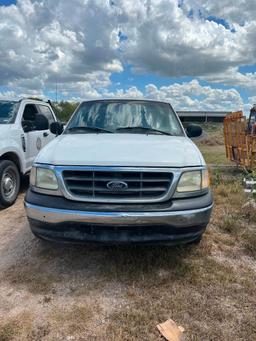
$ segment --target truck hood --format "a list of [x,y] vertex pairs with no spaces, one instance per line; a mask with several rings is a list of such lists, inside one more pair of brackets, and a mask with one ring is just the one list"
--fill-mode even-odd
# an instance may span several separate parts
[[134,166],[157,167],[178,167],[199,166],[205,163],[203,158],[199,150],[189,138],[185,137],[165,136],[167,135],[126,134],[122,133],[118,134],[104,134],[65,134],[58,137],[43,148],[36,159],[36,162],[41,163],[57,165],[80,165],[103,166]]

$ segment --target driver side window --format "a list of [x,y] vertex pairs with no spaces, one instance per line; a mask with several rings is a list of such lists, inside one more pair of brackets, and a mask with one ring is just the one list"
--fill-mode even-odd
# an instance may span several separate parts
[[26,104],[23,115],[22,120],[22,125],[24,132],[35,131],[36,129],[37,131],[35,122],[36,120],[36,116],[38,113],[37,107],[33,104]]

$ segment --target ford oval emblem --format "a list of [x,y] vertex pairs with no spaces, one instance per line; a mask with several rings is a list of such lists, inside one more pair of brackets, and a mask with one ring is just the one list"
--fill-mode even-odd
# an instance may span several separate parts
[[128,184],[126,182],[118,181],[112,181],[108,182],[106,186],[107,186],[107,188],[111,190],[118,191],[124,190],[128,188]]

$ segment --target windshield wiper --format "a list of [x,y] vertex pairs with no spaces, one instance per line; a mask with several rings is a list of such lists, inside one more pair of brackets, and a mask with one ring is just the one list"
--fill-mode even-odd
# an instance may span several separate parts
[[75,131],[79,130],[88,131],[103,132],[108,133],[112,133],[114,132],[100,127],[84,126],[73,126],[75,127],[71,127],[66,130],[69,131]]
[[166,135],[172,136],[172,134],[164,131],[148,127],[138,126],[129,126],[125,127],[118,128],[114,131],[129,130],[127,131],[132,130],[136,130],[134,131],[139,130],[137,131],[141,130],[144,130],[150,132],[155,132]]

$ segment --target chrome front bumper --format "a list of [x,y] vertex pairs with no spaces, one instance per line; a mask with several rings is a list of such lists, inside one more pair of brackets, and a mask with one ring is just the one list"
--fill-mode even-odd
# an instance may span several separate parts
[[212,205],[203,208],[191,210],[179,211],[155,212],[98,212],[100,211],[92,212],[51,208],[35,205],[25,202],[25,207],[28,218],[39,222],[48,224],[75,223],[93,224],[102,225],[115,225],[119,226],[123,225],[128,226],[150,226],[155,225],[168,226],[178,228],[201,225],[206,225],[209,221],[212,208]]
[[210,192],[196,198],[178,199],[162,204],[146,205],[127,205],[82,203],[68,200],[62,197],[39,194],[29,189],[26,194],[25,201],[25,207],[32,232],[39,237],[50,240],[65,242],[75,242],[82,243],[86,242],[111,244],[124,243],[159,243],[178,244],[187,243],[198,239],[203,233],[210,219],[212,207],[212,196]]

